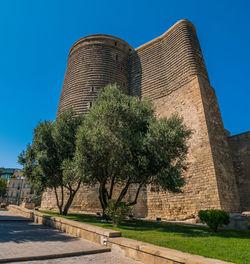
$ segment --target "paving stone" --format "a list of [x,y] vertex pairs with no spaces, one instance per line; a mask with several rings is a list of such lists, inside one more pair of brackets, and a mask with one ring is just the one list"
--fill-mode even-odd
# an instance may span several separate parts
[[142,262],[140,262],[109,252],[107,253],[96,254],[83,256],[73,257],[61,258],[55,259],[45,260],[33,261],[21,262],[11,263],[14,264],[81,264],[131,264],[142,264]]
[[0,222],[5,221],[3,222],[9,221],[7,222],[14,221],[29,221],[31,220],[17,215],[16,215],[13,213],[7,210],[2,210],[4,209],[0,210]]
[[[75,237],[69,235],[52,228],[45,226],[29,222],[18,222],[0,221],[0,262],[6,259],[15,258],[27,258],[32,257],[52,255],[73,254],[78,254],[86,252],[92,254],[99,251],[107,250],[107,248],[103,246],[93,243],[87,240]],[[15,215],[8,212],[4,216],[1,211],[1,217],[8,219],[8,217],[16,217]]]
[[[68,263],[73,264],[83,263],[87,264],[89,263],[104,264],[112,263],[119,264],[139,264],[141,263],[110,252],[102,253],[104,250],[108,250],[108,248],[81,238],[74,237],[49,227],[29,222],[23,222],[28,218],[20,217],[9,211],[1,210],[0,213],[0,238],[0,263],[5,263],[3,259],[13,259],[14,261],[18,258],[30,258],[30,260],[26,260],[10,263],[45,264],[59,263],[66,264]],[[52,255],[56,255],[58,256],[52,259],[36,260],[32,260],[38,257],[47,257]],[[75,256],[71,257],[61,257],[65,254],[87,254],[86,253],[90,255]],[[9,221],[14,219],[17,221]]]

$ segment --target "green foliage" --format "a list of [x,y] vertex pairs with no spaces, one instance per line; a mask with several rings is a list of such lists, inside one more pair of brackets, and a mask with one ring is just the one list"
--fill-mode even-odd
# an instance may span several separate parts
[[7,180],[0,177],[0,197],[4,197],[7,193]]
[[198,215],[202,223],[206,223],[214,232],[217,232],[218,227],[220,226],[229,224],[230,220],[229,213],[226,212],[222,210],[203,210],[199,211]]
[[90,185],[99,184],[99,198],[104,214],[109,201],[113,200],[113,189],[119,190],[119,195],[115,202],[118,204],[124,200],[129,187],[133,184],[137,187],[134,197],[129,201],[128,205],[132,205],[136,204],[141,188],[149,184],[155,187],[156,190],[179,192],[184,183],[182,173],[186,168],[185,160],[188,149],[186,144],[191,132],[183,123],[183,120],[176,115],[169,118],[156,119],[152,102],[146,99],[124,95],[114,86],[111,85],[104,88],[104,91],[100,93],[89,113],[80,127],[77,136],[77,146],[74,161],[76,169],[83,177],[83,182]]
[[106,215],[112,220],[113,224],[114,227],[118,227],[118,226],[121,222],[123,220],[127,217],[130,212],[130,207],[127,203],[123,202],[121,202],[117,203],[116,201],[112,200],[110,202],[109,200],[107,207],[105,211]]
[[[67,214],[69,207],[71,204],[75,195],[79,188],[81,183],[81,178],[74,175],[74,171],[70,170],[72,166],[65,167],[66,162],[68,164],[72,161],[75,151],[75,142],[76,132],[79,126],[82,122],[83,116],[76,116],[73,110],[71,109],[65,111],[57,118],[55,122],[51,121],[45,121],[38,124],[38,125],[34,130],[32,144],[28,145],[25,151],[22,152],[19,157],[19,163],[24,166],[23,171],[24,175],[26,175],[31,186],[39,193],[47,189],[54,189],[57,201],[57,205],[61,214]],[[65,194],[64,196],[65,189],[69,192],[69,197],[65,204]]]

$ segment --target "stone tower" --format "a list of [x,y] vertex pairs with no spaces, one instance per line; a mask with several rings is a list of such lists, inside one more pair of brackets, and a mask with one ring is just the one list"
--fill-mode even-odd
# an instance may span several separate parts
[[[215,208],[233,212],[240,211],[240,199],[233,169],[232,160],[215,92],[210,83],[206,68],[194,26],[188,20],[181,20],[161,36],[135,49],[121,39],[106,35],[92,35],[81,39],[74,44],[69,54],[68,63],[57,114],[71,105],[79,113],[86,113],[97,95],[97,91],[110,83],[117,83],[123,92],[132,96],[148,97],[153,100],[158,117],[167,117],[176,112],[183,117],[186,124],[195,131],[190,141],[190,148],[188,158],[189,168],[185,176],[186,183],[181,194],[161,193],[151,192],[150,186],[141,193],[139,202],[134,209],[134,213],[140,216],[151,218],[160,217],[170,219],[186,219],[196,216],[199,210]],[[87,189],[84,186],[77,196],[72,206],[73,211],[95,211],[100,208],[97,196],[96,188]],[[42,208],[53,209],[55,205],[53,193],[48,192],[43,195]]]
[[58,110],[58,115],[65,109],[69,107],[73,107],[77,113],[86,113],[97,95],[98,90],[111,83],[117,83],[123,93],[128,94],[128,71],[129,55],[132,51],[132,47],[124,41],[116,37],[100,34],[98,35],[93,35],[85,37],[77,41],[70,50],[68,58],[68,63],[63,84]]

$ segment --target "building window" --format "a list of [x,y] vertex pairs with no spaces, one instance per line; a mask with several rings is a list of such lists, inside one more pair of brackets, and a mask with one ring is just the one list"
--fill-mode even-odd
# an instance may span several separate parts
[[13,191],[11,191],[10,197],[13,197]]
[[91,86],[90,91],[93,92],[95,91],[95,87]]
[[15,186],[15,183],[13,181],[12,188],[16,187]]
[[115,40],[115,46],[117,46],[117,42]]
[[116,61],[118,61],[118,54],[116,54]]
[[93,104],[90,100],[89,104],[89,108],[91,108]]
[[19,179],[19,176],[17,176],[17,179]]
[[9,182],[8,187],[12,186],[11,185],[11,182]]
[[27,191],[27,193],[25,194],[29,195],[31,193]]
[[26,188],[26,184],[24,184],[23,188]]
[[28,185],[28,188],[30,188],[30,185]]
[[18,191],[21,187],[21,183],[18,183]]

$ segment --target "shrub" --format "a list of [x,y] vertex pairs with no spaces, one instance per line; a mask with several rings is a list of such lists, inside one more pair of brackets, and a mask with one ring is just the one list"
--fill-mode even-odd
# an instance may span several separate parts
[[115,227],[117,227],[122,220],[130,213],[130,208],[127,203],[123,202],[117,202],[113,200],[109,202],[106,210],[105,211],[106,215],[112,220],[114,228]]
[[210,229],[211,228],[214,232],[217,232],[218,227],[220,226],[229,224],[230,220],[229,213],[226,212],[222,210],[203,210],[199,211],[198,215],[202,223],[206,223]]

